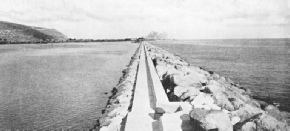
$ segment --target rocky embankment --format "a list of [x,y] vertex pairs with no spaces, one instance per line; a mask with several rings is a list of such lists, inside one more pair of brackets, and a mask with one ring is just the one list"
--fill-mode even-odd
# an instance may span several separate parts
[[278,108],[263,101],[256,100],[251,97],[251,91],[235,83],[229,78],[220,76],[212,71],[207,71],[199,67],[192,65],[181,58],[162,49],[153,45],[147,44],[146,46],[156,68],[157,72],[169,99],[172,102],[176,101],[187,102],[192,105],[192,109],[189,115],[192,123],[195,130],[212,130],[229,131],[236,130],[234,131],[267,130],[284,130],[282,131],[290,130],[289,121],[289,113],[280,111]]
[[138,66],[139,65],[140,47],[139,47],[136,51],[131,60],[128,66],[128,68],[123,70],[123,76],[121,77],[119,82],[115,88],[114,87],[112,91],[112,95],[110,96],[105,110],[103,110],[103,114],[102,115],[97,122],[96,129],[102,131],[119,131],[124,125],[124,119],[130,111],[131,110],[132,102],[134,94],[133,94],[135,87],[136,78]]

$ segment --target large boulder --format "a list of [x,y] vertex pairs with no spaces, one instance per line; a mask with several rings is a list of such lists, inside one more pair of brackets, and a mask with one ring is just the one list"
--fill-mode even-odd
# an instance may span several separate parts
[[188,75],[172,75],[171,78],[171,82],[172,80],[174,84],[180,86],[188,87],[191,86],[196,87],[200,87],[203,85],[200,83],[204,83],[205,81],[205,77],[203,75],[197,74],[192,74]]
[[182,72],[177,70],[177,69],[170,65],[167,65],[167,69],[168,68],[165,75],[167,76],[178,75],[183,75],[183,73]]
[[214,95],[215,100],[215,104],[218,105],[218,106],[230,111],[233,111],[234,109],[234,107],[228,99],[223,93],[218,93]]
[[206,86],[205,91],[205,92],[212,93],[213,95],[214,100],[215,98],[215,104],[227,110],[232,111],[234,110],[234,106],[232,104],[229,100],[228,97],[222,92],[225,92],[225,88],[219,84],[219,83],[214,80],[210,80],[209,83],[210,84]]
[[214,100],[211,96],[211,95],[203,93],[204,92],[200,92],[198,96],[197,95],[191,103],[193,105],[200,105],[213,104],[214,102]]
[[252,122],[248,122],[244,124],[241,128],[241,129],[238,130],[240,131],[257,131],[256,125],[257,127],[256,123]]
[[162,80],[168,70],[168,67],[159,65],[157,65],[156,68],[157,73],[160,79],[161,80]]
[[224,92],[225,89],[221,86],[218,84],[210,84],[206,86],[205,89],[208,90],[206,91],[210,93],[217,94]]
[[250,96],[245,93],[245,91],[234,86],[231,86],[231,88],[226,90],[224,93],[230,98],[238,98],[244,102],[246,103],[250,101],[251,101],[251,100]]
[[236,116],[232,116],[234,117],[230,117],[232,125],[234,125],[239,122],[240,122],[240,118]]
[[237,110],[231,112],[232,116],[236,116],[240,118],[242,122],[243,121],[244,121],[260,113],[264,113],[264,111],[259,108],[251,106],[252,105],[246,104],[244,105]]
[[209,72],[208,72],[204,70],[199,67],[194,66],[190,65],[191,66],[187,66],[191,69],[192,73],[197,73],[195,72],[203,74],[207,76],[210,76]]
[[180,71],[184,74],[190,74],[188,73],[192,72],[190,68],[187,67],[189,66],[179,65],[175,65],[174,68],[178,70],[179,71]]
[[225,77],[219,77],[219,79],[215,80],[222,85],[227,84],[228,84]]
[[275,118],[280,121],[289,122],[290,117],[290,113],[281,111],[275,106],[273,105],[268,105],[265,109],[266,112],[271,116]]
[[[240,99],[234,96],[232,96],[229,98],[228,99],[232,104],[234,108],[234,110],[237,110],[245,105],[246,103]],[[252,105],[251,102],[250,105]]]
[[196,128],[193,130],[204,131],[214,130],[227,131],[233,131],[233,127],[229,117],[228,114],[225,113],[221,111],[209,111],[196,108],[198,109],[193,109],[190,113],[190,118],[194,128]]
[[261,115],[261,119],[257,121],[257,124],[258,130],[262,130],[265,131],[263,130],[272,131],[289,131],[290,127],[286,122],[284,122],[280,121],[269,115],[265,114],[262,117]]
[[261,109],[265,110],[265,109],[269,104],[267,102],[259,100],[253,99],[251,99],[257,102],[258,103],[259,103]]
[[247,102],[247,104],[248,104],[255,107],[261,108],[261,104],[260,106],[259,102],[255,101],[257,100],[252,99],[252,100]]
[[220,77],[218,74],[215,73],[211,74],[208,78],[208,80],[218,80]]
[[165,60],[163,61],[167,61],[166,62],[172,65],[186,65],[184,66],[190,65],[188,63],[180,58],[175,56],[172,54],[162,54],[165,55],[161,57]]
[[[259,115],[259,117],[253,118],[251,118],[245,121],[243,121],[234,125],[234,130],[239,131],[274,131],[289,131],[290,127],[284,122],[282,122],[267,114],[261,114],[263,115]],[[257,116],[256,114],[254,117]]]
[[215,102],[213,98],[212,99],[212,95],[206,94],[202,92],[200,92],[199,95],[198,95],[192,100],[190,104],[194,106],[194,108],[201,108],[207,110],[221,110],[221,108],[215,104],[213,103]]
[[174,94],[179,97],[184,93],[188,91],[190,88],[195,88],[193,87],[186,87],[180,86],[176,86],[174,89]]
[[189,99],[190,100],[194,99],[197,95],[199,95],[200,92],[197,88],[193,87],[188,87],[176,86],[174,89],[174,94],[179,97],[180,97],[180,99],[184,101],[185,100]]
[[237,84],[236,83],[236,87],[238,87],[240,89],[244,90],[247,95],[252,95],[252,93],[250,89],[246,87],[242,87]]
[[123,117],[119,116],[118,116],[116,117],[115,117],[110,120],[110,124],[106,126],[104,126],[99,130],[102,131],[116,131],[120,129],[121,125],[120,122],[121,124]]
[[180,97],[183,101],[187,100],[192,101],[195,97],[199,95],[200,91],[199,90],[195,88],[190,88],[192,89],[187,90],[187,92],[183,93]]
[[231,84],[235,84],[234,83],[230,78],[226,77],[225,76],[226,81]]

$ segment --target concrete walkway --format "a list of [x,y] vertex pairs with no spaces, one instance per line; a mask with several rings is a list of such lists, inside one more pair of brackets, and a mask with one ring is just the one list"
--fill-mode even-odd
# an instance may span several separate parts
[[148,54],[147,49],[144,42],[141,46],[140,62],[139,65],[136,84],[133,101],[132,109],[130,113],[128,113],[127,119],[125,127],[125,131],[183,131],[192,130],[189,117],[188,115],[190,110],[192,106],[188,103],[184,102],[169,102],[166,94],[164,90],[150,56]]
[[153,85],[148,82],[148,78],[150,75],[148,76],[148,70],[146,64],[144,49],[144,45],[142,45],[141,55],[140,56],[140,60],[137,77],[136,86],[134,94],[134,97],[132,109],[130,113],[128,114],[125,129],[127,131],[137,131],[135,130],[142,131],[150,131],[154,130],[157,131],[161,131],[160,128],[158,120],[154,120],[154,113],[155,115],[154,106],[154,98],[153,94],[152,89],[147,87],[149,87]]

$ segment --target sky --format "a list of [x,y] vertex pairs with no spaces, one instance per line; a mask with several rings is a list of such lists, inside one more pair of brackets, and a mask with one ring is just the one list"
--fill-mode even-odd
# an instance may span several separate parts
[[231,39],[250,38],[290,38],[290,0],[129,0],[38,0],[1,0],[0,9],[0,21],[5,21],[39,27],[53,28],[58,30],[70,38],[92,38],[96,39],[119,38],[133,38],[147,35],[150,31],[167,32],[168,38],[181,39],[222,39],[227,38]]

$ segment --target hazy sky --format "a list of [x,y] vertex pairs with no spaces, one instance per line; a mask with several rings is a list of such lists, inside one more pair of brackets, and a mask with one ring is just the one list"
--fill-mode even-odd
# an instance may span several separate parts
[[187,39],[212,38],[290,38],[290,0],[130,0],[39,0],[1,0],[0,7],[0,20],[35,26],[54,28],[60,31],[69,37],[74,38],[120,38],[145,36],[151,31],[166,32],[170,38]]

